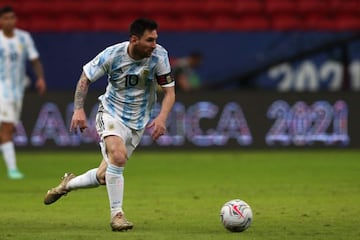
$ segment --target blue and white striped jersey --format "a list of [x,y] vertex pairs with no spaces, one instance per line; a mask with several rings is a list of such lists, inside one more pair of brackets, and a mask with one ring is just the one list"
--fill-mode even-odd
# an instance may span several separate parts
[[109,47],[100,53],[83,67],[84,73],[92,83],[107,74],[108,84],[105,93],[99,97],[104,109],[114,117],[118,119],[130,128],[139,130],[145,127],[150,118],[150,112],[156,100],[156,87],[158,82],[162,86],[167,87],[174,86],[174,81],[170,74],[171,70],[167,51],[162,46],[158,45],[152,53],[151,57],[140,60],[135,60],[130,57],[127,52],[129,42],[127,41]]
[[2,30],[0,30],[0,98],[6,101],[17,101],[22,100],[24,94],[24,90],[26,82],[25,72],[26,70],[26,61],[35,59],[39,57],[39,54],[29,33],[23,30],[15,29],[14,32],[14,37],[9,38],[5,36]]

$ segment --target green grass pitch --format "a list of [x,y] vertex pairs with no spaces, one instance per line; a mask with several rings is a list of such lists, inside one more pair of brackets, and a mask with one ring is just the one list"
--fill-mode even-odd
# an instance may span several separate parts
[[[229,239],[258,240],[303,239],[320,240],[359,239],[360,233],[360,150],[248,151],[205,151],[195,152],[177,151],[155,152],[138,149],[128,163],[125,170],[125,191],[124,206],[128,219],[135,224],[134,230],[126,232],[111,232],[109,225],[109,206],[105,187],[73,191],[53,205],[45,206],[42,201],[47,189],[58,184],[60,177],[68,170],[78,175],[90,168],[97,166],[100,158],[100,152],[18,152],[18,164],[26,175],[25,180],[13,181],[6,179],[4,164],[0,162],[0,240],[11,240],[99,239],[154,240],[220,240]],[[252,208],[254,216],[253,222],[249,229],[241,233],[231,233],[224,229],[219,220],[219,212],[223,203],[239,197],[249,203]]]

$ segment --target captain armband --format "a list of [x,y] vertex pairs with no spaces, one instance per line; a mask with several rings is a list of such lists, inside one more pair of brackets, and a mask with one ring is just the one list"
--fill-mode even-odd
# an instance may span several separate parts
[[168,73],[160,76],[156,76],[157,81],[160,86],[166,85],[174,82],[174,79],[172,75],[170,74],[172,73]]

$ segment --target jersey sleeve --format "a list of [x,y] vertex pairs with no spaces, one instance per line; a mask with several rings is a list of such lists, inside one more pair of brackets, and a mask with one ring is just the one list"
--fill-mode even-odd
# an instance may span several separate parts
[[155,71],[157,81],[160,86],[163,87],[170,87],[175,86],[175,82],[171,72],[171,68],[169,59],[167,51],[164,48],[163,50],[159,56],[159,61],[156,67],[156,73]]
[[92,82],[94,82],[109,72],[110,66],[110,57],[108,49],[105,49],[105,50],[101,52],[94,58],[89,62],[83,66],[83,70],[87,78]]

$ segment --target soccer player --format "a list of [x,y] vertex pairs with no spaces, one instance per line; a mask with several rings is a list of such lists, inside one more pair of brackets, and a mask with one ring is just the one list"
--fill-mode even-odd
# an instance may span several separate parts
[[[152,137],[155,141],[166,132],[166,121],[175,101],[175,82],[171,75],[171,69],[167,52],[162,46],[157,44],[157,23],[152,19],[138,18],[130,26],[130,40],[109,47],[101,52],[83,67],[83,71],[77,84],[74,99],[74,111],[71,123],[70,129],[84,131],[87,127],[87,121],[84,109],[84,104],[88,89],[91,83],[106,75],[108,80],[108,84],[105,93],[99,97],[100,104],[96,118],[96,127],[101,140],[100,146],[103,159],[98,168],[92,169],[79,176],[69,173],[65,174],[60,184],[46,193],[44,200],[44,204],[50,204],[56,201],[62,196],[75,189],[96,187],[102,184],[106,184],[110,206],[110,225],[113,231],[122,231],[134,228],[133,224],[125,219],[123,207],[124,180],[123,173],[125,164],[141,140],[145,128],[150,128],[152,132]],[[150,123],[150,112],[156,100],[156,93],[157,85],[161,85],[164,95],[160,112]]]
[[17,167],[15,149],[13,141],[13,136],[16,129],[16,125],[20,118],[25,86],[26,88],[27,80],[25,73],[27,60],[31,61],[34,71],[37,76],[36,87],[41,95],[46,91],[46,84],[44,78],[43,70],[41,62],[39,58],[39,54],[29,33],[23,30],[16,28],[17,19],[14,11],[11,7],[7,6],[0,9],[0,24],[1,28],[0,33],[0,147],[7,169],[9,179],[20,179],[24,177]]
[[197,72],[197,68],[202,64],[203,60],[203,56],[201,52],[194,51],[187,56],[180,58],[175,60],[172,67],[172,71],[177,83],[177,90],[187,92],[199,89],[201,86],[201,80],[199,75]]

